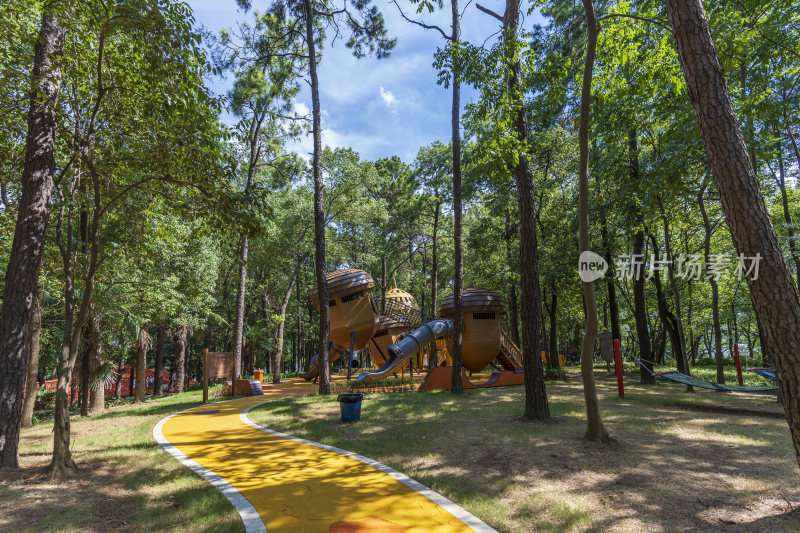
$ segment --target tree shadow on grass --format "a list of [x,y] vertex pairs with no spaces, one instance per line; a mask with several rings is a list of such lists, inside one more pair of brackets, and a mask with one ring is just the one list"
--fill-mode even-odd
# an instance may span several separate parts
[[[769,400],[686,394],[659,386],[656,391],[634,386],[625,400],[616,399],[612,384],[598,383],[606,424],[617,443],[609,446],[580,441],[585,425],[579,384],[550,385],[552,411],[562,418],[558,424],[517,422],[514,418],[523,407],[522,391],[470,391],[457,399],[449,394],[370,396],[364,403],[361,423],[347,427],[337,422],[332,403],[313,398],[282,400],[254,410],[249,417],[275,429],[351,450],[391,465],[470,509],[472,503],[478,516],[501,530],[536,529],[568,530],[659,529],[748,530],[744,524],[758,522],[764,530],[800,528],[796,515],[785,516],[774,501],[779,491],[800,507],[800,491],[796,488],[796,464],[786,454],[791,454],[785,422]],[[485,500],[511,503],[507,518],[480,511]],[[698,500],[718,502],[705,506]]]

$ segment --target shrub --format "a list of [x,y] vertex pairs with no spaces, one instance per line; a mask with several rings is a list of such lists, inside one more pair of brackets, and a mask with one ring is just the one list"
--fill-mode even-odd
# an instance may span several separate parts
[[546,368],[544,372],[546,380],[567,380],[566,370],[562,367],[556,368]]
[[55,392],[46,390],[42,388],[37,391],[36,401],[35,404],[36,408],[42,409],[46,408],[54,401],[55,397]]
[[332,392],[361,392],[365,393],[374,392],[400,392],[413,391],[417,389],[417,385],[413,378],[409,377],[392,378],[370,381],[362,381],[336,382],[332,383]]
[[220,383],[209,386],[209,398],[219,398],[231,395],[230,394],[230,388],[227,384],[223,383]]

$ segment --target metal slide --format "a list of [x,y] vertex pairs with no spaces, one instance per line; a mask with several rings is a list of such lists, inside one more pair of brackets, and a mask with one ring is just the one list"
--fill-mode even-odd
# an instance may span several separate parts
[[422,348],[438,339],[450,336],[454,333],[453,321],[449,319],[434,319],[418,328],[396,343],[388,347],[389,357],[382,367],[375,371],[360,374],[357,381],[365,380],[369,381],[385,378],[402,368],[408,360],[419,352]]
[[[311,360],[307,372],[299,374],[299,376],[308,381],[312,381],[319,375],[319,368],[317,361],[318,356],[314,355]],[[337,344],[329,341],[329,348],[328,352],[329,358],[329,363],[333,362],[347,349]]]

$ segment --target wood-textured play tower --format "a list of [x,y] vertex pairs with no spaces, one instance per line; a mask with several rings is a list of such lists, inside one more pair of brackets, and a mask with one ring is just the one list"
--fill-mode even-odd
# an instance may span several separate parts
[[[479,372],[497,358],[503,346],[503,333],[500,320],[501,315],[506,312],[506,307],[501,295],[491,290],[478,288],[468,288],[463,291],[462,302],[463,306],[462,365],[471,372]],[[439,309],[440,315],[444,318],[454,318],[454,298],[452,294],[443,299]],[[452,354],[453,348],[453,337],[446,339],[447,350]]]
[[[505,304],[500,294],[491,290],[479,288],[466,288],[462,294],[462,316],[463,322],[462,345],[462,383],[465,388],[479,388],[522,384],[524,377],[522,370],[522,351],[505,333],[502,329],[500,318],[506,311]],[[448,365],[433,369],[427,376],[420,389],[425,390],[450,389],[452,372],[452,360],[448,359]],[[493,361],[497,361],[505,370],[494,373],[485,383],[471,383],[463,369],[473,372],[480,372]],[[454,296],[450,295],[443,299],[439,309],[440,314],[443,318],[452,319],[454,315]],[[453,347],[453,337],[446,337],[447,350],[452,353]]]
[[[372,299],[372,290],[375,284],[373,278],[364,270],[349,268],[333,271],[326,276],[329,296],[330,314],[330,333],[329,362],[335,361],[345,349],[351,346],[357,350],[366,347],[374,333],[376,316]],[[300,376],[308,380],[314,379],[318,375],[317,357],[315,355],[307,372]],[[312,301],[319,310],[319,289],[316,284],[312,289],[310,295]]]

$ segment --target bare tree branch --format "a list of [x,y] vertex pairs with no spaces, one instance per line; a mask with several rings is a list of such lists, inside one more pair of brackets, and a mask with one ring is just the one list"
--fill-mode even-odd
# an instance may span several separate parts
[[452,42],[454,40],[452,36],[447,34],[442,28],[436,25],[431,25],[409,18],[405,13],[396,0],[390,0],[397,8],[403,18],[408,22],[416,25],[425,29],[434,30],[438,31],[445,39]]

